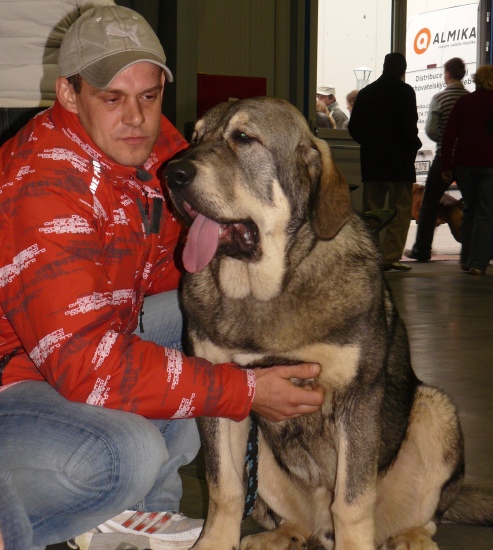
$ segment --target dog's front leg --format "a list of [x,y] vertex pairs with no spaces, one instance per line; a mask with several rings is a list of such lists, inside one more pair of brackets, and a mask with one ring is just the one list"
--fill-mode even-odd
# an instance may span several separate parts
[[209,504],[207,518],[200,538],[194,546],[194,550],[237,550],[239,546],[242,517],[245,504],[244,468],[244,462],[250,422],[249,418],[241,422],[236,422],[221,418],[201,418],[199,422],[204,448],[209,496]]
[[334,502],[332,508],[334,522],[335,544],[335,549],[352,550],[375,550],[375,514],[377,471],[377,458],[378,448],[374,439],[367,434],[368,440],[362,441],[361,434],[357,435],[346,431],[346,427],[339,425],[338,458]]

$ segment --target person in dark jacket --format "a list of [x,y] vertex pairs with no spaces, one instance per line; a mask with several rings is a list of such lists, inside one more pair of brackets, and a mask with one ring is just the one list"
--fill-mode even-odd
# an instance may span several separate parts
[[412,87],[403,81],[407,64],[405,58],[402,54],[396,52],[385,55],[382,75],[374,82],[368,85],[359,92],[352,111],[348,126],[349,134],[361,145],[361,173],[363,184],[363,211],[379,209],[383,208],[388,194],[388,208],[396,210],[396,215],[385,231],[382,244],[383,266],[384,270],[410,270],[409,266],[400,262],[405,245],[412,214],[412,186],[416,179],[414,163],[416,154],[421,146],[417,126],[418,118],[415,93]]
[[442,145],[442,177],[446,185],[453,181],[453,169],[457,169],[457,182],[464,200],[464,212],[462,224],[462,244],[460,258],[461,269],[473,275],[483,275],[489,265],[493,227],[493,65],[484,65],[478,68],[473,78],[476,87],[475,91],[459,98],[454,105],[445,128]]

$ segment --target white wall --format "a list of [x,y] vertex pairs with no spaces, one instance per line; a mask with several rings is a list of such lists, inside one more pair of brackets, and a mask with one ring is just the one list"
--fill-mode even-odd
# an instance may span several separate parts
[[[468,0],[408,0],[407,5],[407,16],[408,18],[414,15],[425,13],[431,11],[452,7],[463,5],[469,3]],[[470,3],[478,3],[471,0]]]
[[372,70],[369,81],[373,81],[381,75],[384,57],[391,51],[391,0],[348,0],[344,2],[331,0],[319,0],[319,20],[318,43],[317,72],[317,86],[331,85],[336,87],[336,97],[341,108],[347,112],[345,98],[348,92],[358,87],[353,69],[360,66],[366,66]]
[[[331,85],[336,87],[336,96],[340,106],[347,113],[345,96],[350,91],[358,87],[353,69],[360,66],[366,66],[372,70],[369,81],[372,82],[381,75],[384,57],[391,49],[391,0],[348,0],[344,1],[319,0],[317,79],[317,86]],[[407,17],[431,11],[472,3],[477,4],[477,0],[407,0]]]

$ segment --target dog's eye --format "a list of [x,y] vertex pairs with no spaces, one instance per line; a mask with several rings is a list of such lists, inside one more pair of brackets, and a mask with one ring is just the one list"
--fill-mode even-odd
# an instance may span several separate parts
[[251,143],[255,141],[257,141],[256,138],[250,136],[244,132],[242,131],[236,131],[232,136],[235,141],[242,143]]

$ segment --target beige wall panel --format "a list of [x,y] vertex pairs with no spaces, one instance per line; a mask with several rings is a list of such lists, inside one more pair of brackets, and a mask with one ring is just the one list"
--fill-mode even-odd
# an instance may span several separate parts
[[276,0],[202,0],[198,1],[198,71],[204,73],[237,76],[267,77],[268,95],[274,95],[276,64],[275,56],[276,42]]

